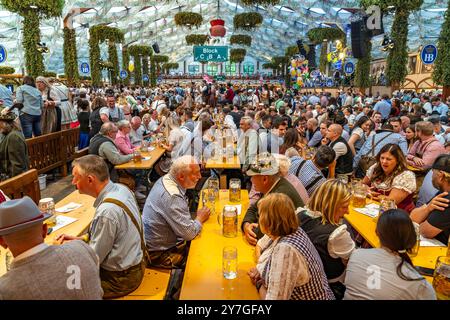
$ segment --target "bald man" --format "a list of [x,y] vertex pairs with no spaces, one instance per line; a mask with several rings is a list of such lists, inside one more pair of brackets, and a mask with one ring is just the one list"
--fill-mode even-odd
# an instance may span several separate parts
[[348,182],[349,177],[352,175],[353,171],[352,165],[353,161],[353,155],[351,150],[346,140],[341,136],[343,131],[343,127],[337,124],[333,124],[328,127],[327,137],[330,141],[328,145],[335,151],[336,155],[336,169],[335,167],[336,178],[341,179]]

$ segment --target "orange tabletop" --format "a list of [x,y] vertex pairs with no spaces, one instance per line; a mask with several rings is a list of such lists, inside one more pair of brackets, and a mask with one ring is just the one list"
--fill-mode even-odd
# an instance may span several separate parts
[[235,154],[232,161],[225,161],[225,163],[221,157],[219,160],[213,160],[212,158],[208,159],[206,165],[206,169],[240,169],[241,167],[240,161],[238,156],[236,155]]
[[[376,220],[366,215],[360,213],[354,210],[351,205],[349,208],[349,214],[345,216],[345,219],[355,228],[358,233],[360,233],[369,244],[374,247],[380,247],[379,239],[375,232],[376,228]],[[419,251],[417,256],[412,258],[413,265],[434,269],[435,267],[437,257],[446,255],[447,247],[444,246],[440,247],[420,247]],[[427,280],[431,281],[433,279],[427,276]]]
[[136,163],[132,160],[126,163],[120,165],[116,165],[115,168],[120,170],[127,169],[139,169],[144,170],[151,169],[153,166],[161,157],[165,152],[165,149],[158,147],[155,148],[155,149],[149,152],[141,152],[142,157],[150,157],[150,159],[146,160],[142,160],[140,163]]
[[[95,214],[95,209],[93,205],[95,198],[87,195],[82,195],[76,190],[55,205],[57,209],[71,202],[82,204],[82,207],[67,213],[55,213],[58,215],[62,215],[78,219],[78,220],[52,233],[46,237],[45,242],[50,245],[53,244],[54,239],[61,234],[65,234],[79,236],[86,232]],[[0,276],[6,273],[5,256],[6,250],[0,247]]]
[[[219,195],[220,200],[216,202],[216,213],[212,215],[208,221],[204,224],[200,235],[191,242],[190,248],[181,291],[180,300],[255,300],[259,298],[256,288],[252,284],[247,274],[248,270],[255,266],[255,248],[247,243],[243,236],[240,227],[241,222],[249,205],[248,190],[241,191],[241,202],[242,208],[238,224],[238,236],[235,238],[227,238],[222,235],[222,229],[217,220],[218,214],[226,204],[235,204],[228,201],[228,190],[220,190]],[[238,275],[236,279],[230,280],[224,279],[222,272],[222,250],[224,246],[235,246],[238,251]]]
[[414,172],[424,172],[424,170],[419,168],[413,167],[415,166],[407,165],[407,169]]

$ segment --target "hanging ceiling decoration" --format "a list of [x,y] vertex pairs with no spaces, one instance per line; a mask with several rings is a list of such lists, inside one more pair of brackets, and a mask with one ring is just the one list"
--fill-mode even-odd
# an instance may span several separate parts
[[211,26],[210,31],[211,36],[214,37],[224,37],[226,33],[225,25],[225,21],[221,19],[215,19],[210,21]]

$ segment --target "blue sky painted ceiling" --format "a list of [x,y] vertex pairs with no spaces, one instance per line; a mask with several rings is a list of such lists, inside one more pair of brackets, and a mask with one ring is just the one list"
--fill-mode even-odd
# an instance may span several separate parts
[[[299,1],[289,0],[281,0],[280,5],[269,7],[247,7],[240,5],[238,0],[174,1],[112,0],[93,1],[85,0],[66,0],[63,17],[72,10],[79,8],[92,8],[73,18],[73,26],[76,30],[77,38],[77,47],[79,60],[88,61],[89,56],[88,39],[88,27],[98,24],[105,24],[119,28],[125,32],[125,43],[142,44],[150,45],[155,42],[159,43],[161,53],[169,56],[171,61],[181,61],[192,54],[192,47],[186,44],[185,35],[192,33],[208,33],[210,20],[219,17],[226,21],[227,34],[222,43],[228,44],[230,36],[234,33],[251,35],[253,39],[251,48],[247,48],[247,54],[260,61],[267,62],[272,56],[283,55],[286,47],[295,44],[296,39],[303,38],[309,29],[330,24],[334,24],[342,28],[351,20],[352,14],[345,8],[359,8],[359,0],[328,0],[324,1],[306,0]],[[421,9],[410,16],[409,25],[408,45],[410,50],[417,50],[421,44],[436,43],[443,22],[447,4],[447,0],[425,0]],[[25,65],[22,60],[23,54],[22,46],[21,17],[4,10],[0,7],[0,43],[8,49],[8,60],[2,64],[12,66],[19,70]],[[43,41],[50,47],[50,53],[45,55],[46,70],[63,73],[63,18],[43,20],[40,27]],[[233,31],[233,15],[247,11],[257,11],[263,15],[265,21],[259,28],[251,32]],[[200,29],[192,29],[177,27],[174,22],[174,15],[180,11],[191,11],[201,13],[205,19]],[[383,57],[387,54],[379,50],[382,37],[373,38],[374,58]],[[393,16],[389,15],[383,18],[385,31],[389,32],[392,24]]]

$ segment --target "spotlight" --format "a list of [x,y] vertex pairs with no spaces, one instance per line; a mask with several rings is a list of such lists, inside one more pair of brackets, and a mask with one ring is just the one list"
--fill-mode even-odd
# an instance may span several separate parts
[[37,46],[37,51],[41,53],[49,53],[49,49],[46,45],[45,43],[38,43]]
[[392,50],[394,48],[395,44],[391,38],[387,35],[385,33],[383,40],[381,44],[382,48],[381,50],[384,51]]

